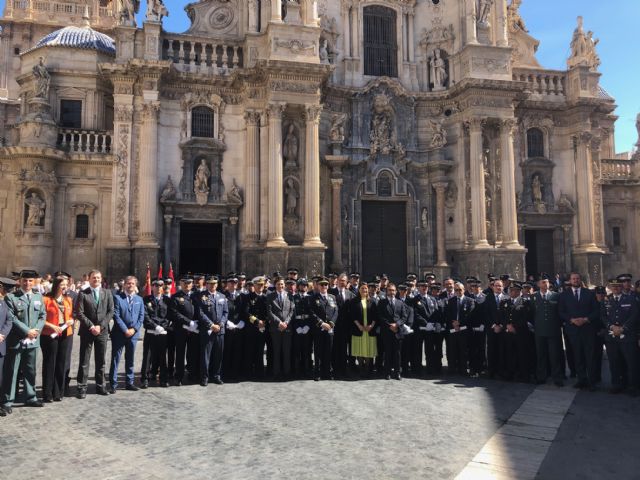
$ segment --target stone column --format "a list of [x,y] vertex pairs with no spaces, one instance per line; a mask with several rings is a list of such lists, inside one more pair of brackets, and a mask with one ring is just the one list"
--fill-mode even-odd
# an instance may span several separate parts
[[408,62],[415,62],[414,41],[414,22],[415,18],[413,13],[409,13],[407,16],[408,20]]
[[306,137],[305,174],[305,210],[304,227],[305,233],[303,245],[306,247],[324,247],[320,238],[320,169],[319,146],[319,124],[322,107],[318,105],[305,105]]
[[271,0],[271,21],[274,22],[282,22],[282,0]]
[[139,244],[153,246],[157,246],[156,223],[156,207],[158,200],[157,164],[158,148],[158,117],[160,109],[160,103],[155,101],[142,104],[142,119],[140,145],[139,184],[138,200],[140,209],[151,209],[140,216],[140,239]]
[[227,231],[229,235],[230,245],[228,252],[229,265],[229,269],[233,271],[237,271],[237,255],[238,233],[238,222],[239,218],[236,216],[230,216],[229,219],[229,228]]
[[471,216],[472,228],[472,237],[471,242],[473,248],[488,248],[486,228],[485,184],[484,177],[484,167],[482,155],[483,146],[482,131],[483,119],[473,118],[468,123],[470,139],[470,174],[472,210]]
[[466,27],[467,31],[466,34],[467,44],[478,44],[477,35],[477,13],[476,0],[466,0]]
[[267,247],[286,247],[287,245],[283,237],[283,169],[282,146],[282,115],[286,107],[286,103],[273,103],[268,105],[269,127],[269,170],[268,174],[269,178],[268,199],[269,199]]
[[169,214],[165,214],[163,217],[164,221],[164,228],[163,233],[164,243],[164,247],[163,264],[167,271],[171,262],[171,240],[173,215]]
[[342,178],[331,178],[332,194],[332,248],[333,254],[331,268],[334,271],[338,271],[342,270],[342,251],[341,228],[342,221],[341,216],[342,209],[341,206],[341,191],[343,182]]
[[248,0],[248,28],[249,32],[253,33],[257,33],[258,21],[258,9],[257,0]]
[[260,214],[259,168],[260,140],[259,136],[260,112],[252,111],[245,112],[246,130],[246,142],[245,146],[246,158],[246,169],[247,177],[245,190],[244,213],[244,243],[247,245],[255,245],[259,238]]
[[449,182],[443,181],[432,184],[436,194],[436,251],[437,255],[436,264],[437,267],[448,267],[446,259],[445,210],[445,191]]
[[507,0],[496,0],[496,9],[497,25],[495,26],[497,34],[496,33],[497,41],[497,46],[504,47],[508,47],[508,39],[507,16]]
[[518,242],[517,225],[517,213],[515,183],[515,163],[513,141],[513,130],[515,127],[515,119],[504,119],[500,125],[501,165],[501,191],[502,223],[502,246],[505,248],[522,248]]
[[594,221],[594,198],[591,181],[593,172],[592,173],[591,151],[590,147],[593,136],[590,132],[581,132],[573,137],[575,150],[575,160],[576,182],[577,197],[576,206],[578,210],[578,249],[585,251],[598,251],[596,244]]

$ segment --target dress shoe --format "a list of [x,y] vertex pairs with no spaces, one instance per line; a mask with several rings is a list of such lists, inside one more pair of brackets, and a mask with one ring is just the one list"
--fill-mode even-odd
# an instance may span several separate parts
[[110,394],[103,388],[97,388],[96,390],[96,394],[104,396],[108,396]]
[[147,389],[149,384],[149,382],[145,380],[146,381],[141,382],[140,388],[143,389]]
[[130,391],[138,391],[141,389],[133,384],[127,384],[125,388]]
[[182,386],[182,381],[178,380],[177,379],[174,383],[174,386]]
[[76,398],[81,399],[85,399],[86,397],[86,390],[79,390],[76,395]]
[[564,382],[561,380],[556,380],[558,381],[554,381],[554,385],[557,387],[564,387]]
[[0,407],[4,413],[5,412],[7,414],[12,414],[13,411],[11,406],[2,406],[4,407]]
[[4,417],[7,416],[7,412],[2,408],[0,406],[0,417]]
[[214,384],[219,385],[223,385],[224,383],[219,377],[215,377],[212,381]]
[[402,377],[400,373],[396,373],[394,377],[395,379],[399,381],[402,380]]
[[55,397],[53,398],[54,402],[60,402],[62,401],[62,397],[58,396],[59,397]]
[[112,395],[116,393],[116,387],[114,386],[109,386],[107,390],[109,394],[113,394]]
[[321,378],[320,376],[316,376],[315,378],[314,376],[314,381],[318,382],[322,379]]
[[573,388],[578,389],[583,389],[587,387],[587,383],[583,381],[577,381],[573,386]]
[[169,382],[164,381],[166,382],[161,382],[160,385],[162,388],[168,388],[169,386]]
[[26,403],[25,406],[31,407],[35,407],[39,408],[40,407],[44,407],[43,401],[35,400]]
[[391,376],[390,375],[386,375],[385,378],[385,380],[391,380]]
[[208,384],[208,379],[203,379],[200,383],[200,384],[202,387],[206,387]]
[[44,398],[43,401],[45,403],[53,403],[53,398]]

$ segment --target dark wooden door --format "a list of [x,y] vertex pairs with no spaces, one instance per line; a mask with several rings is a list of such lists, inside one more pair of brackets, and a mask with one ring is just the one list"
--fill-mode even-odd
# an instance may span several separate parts
[[362,201],[362,274],[367,282],[375,275],[385,273],[389,275],[391,279],[396,281],[404,280],[407,271],[407,249],[406,206],[405,202],[394,202]]
[[180,274],[194,273],[215,274],[221,274],[222,246],[222,225],[218,223],[196,223],[182,222],[180,225],[180,246],[179,269]]
[[528,276],[532,274],[536,276],[543,272],[552,276],[555,274],[554,259],[553,230],[525,230],[525,246],[528,250],[526,257],[526,268]]

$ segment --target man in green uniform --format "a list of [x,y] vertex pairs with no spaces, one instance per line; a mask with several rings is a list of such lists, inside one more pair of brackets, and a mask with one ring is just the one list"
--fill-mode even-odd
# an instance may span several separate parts
[[22,270],[19,276],[19,289],[15,292],[8,295],[5,299],[9,314],[12,318],[12,328],[6,340],[7,346],[7,354],[3,368],[2,394],[0,401],[2,410],[8,414],[12,413],[12,407],[16,394],[18,374],[21,369],[24,376],[26,406],[43,407],[42,402],[37,399],[35,387],[36,381],[36,362],[40,341],[39,337],[45,322],[46,314],[42,295],[33,290],[35,280],[39,276],[34,270]]
[[563,386],[564,372],[564,360],[562,356],[562,324],[558,314],[558,304],[559,294],[550,290],[550,281],[548,275],[543,275],[538,283],[539,291],[532,296],[533,318],[537,356],[536,378],[538,383],[545,383],[548,376],[549,369],[555,385],[559,387]]

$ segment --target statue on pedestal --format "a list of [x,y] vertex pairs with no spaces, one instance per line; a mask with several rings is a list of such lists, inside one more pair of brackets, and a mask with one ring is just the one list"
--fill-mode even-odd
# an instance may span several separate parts
[[395,142],[393,136],[393,110],[390,103],[390,99],[385,94],[379,94],[374,98],[373,105],[373,113],[370,130],[370,142],[371,140],[370,152],[371,156],[380,153],[386,155],[390,153]]
[[445,87],[445,83],[448,77],[446,70],[446,64],[445,60],[441,56],[441,51],[438,47],[433,51],[433,56],[430,60],[430,74],[433,85],[433,91],[443,90]]
[[233,179],[232,187],[228,193],[227,198],[230,203],[243,204],[243,200],[242,195],[238,186],[236,183],[235,179]]
[[48,99],[48,96],[51,78],[49,73],[44,65],[44,58],[39,56],[39,62],[33,67],[32,71],[36,81],[35,85],[34,96],[38,98]]
[[201,159],[201,163],[197,169],[194,180],[194,192],[196,195],[196,199],[198,204],[203,205],[207,203],[208,196],[210,191],[209,181],[211,173],[209,168],[206,163],[206,159]]
[[28,227],[33,227],[42,226],[45,215],[45,211],[46,204],[44,200],[35,192],[31,192],[31,196],[25,199],[25,203],[27,207],[27,216],[25,224]]
[[120,22],[121,25],[131,26],[135,27],[136,25],[135,15],[137,14],[139,10],[140,4],[139,0],[119,0]]
[[491,8],[493,5],[494,0],[479,0],[477,18],[477,23],[484,26],[488,26],[489,24],[488,19],[490,14]]
[[147,3],[146,20],[152,22],[161,22],[163,17],[169,16],[169,13],[167,9],[162,0],[148,0]]
[[288,178],[286,184],[285,189],[286,203],[285,207],[287,216],[296,216],[296,211],[298,202],[299,194],[296,187],[294,180],[292,178]]
[[283,154],[285,161],[285,167],[291,168],[297,166],[298,152],[298,139],[295,133],[295,128],[293,123],[289,125],[288,132],[285,139],[283,149]]

